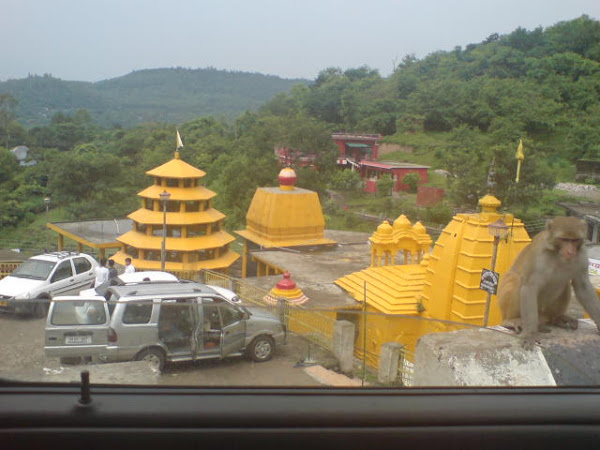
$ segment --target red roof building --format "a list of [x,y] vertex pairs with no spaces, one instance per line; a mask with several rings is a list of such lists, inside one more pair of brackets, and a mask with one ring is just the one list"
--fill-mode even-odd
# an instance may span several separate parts
[[381,138],[380,134],[364,134],[339,132],[332,134],[332,139],[338,148],[338,154],[337,165],[344,167],[353,167],[358,168],[359,161],[373,161],[377,160],[379,147],[378,143]]
[[[377,134],[336,132],[332,134],[332,139],[336,145],[338,150],[337,164],[339,168],[358,170],[365,183],[364,191],[377,192],[377,182],[382,176],[387,174],[391,175],[394,181],[393,191],[407,190],[408,186],[402,182],[405,176],[410,173],[417,173],[420,177],[419,184],[428,183],[428,166],[390,161],[377,161],[379,154],[379,142],[383,136]],[[280,166],[313,167],[316,159],[316,153],[306,153],[283,147],[279,147],[274,150]]]
[[420,177],[419,184],[423,184],[428,182],[428,172],[429,166],[420,165],[408,163],[389,161],[382,161],[378,162],[370,161],[360,161],[360,169],[361,177],[365,182],[365,191],[375,193],[377,190],[377,182],[381,176],[387,174],[391,175],[394,182],[393,191],[408,190],[408,185],[403,183],[404,177],[410,173],[417,173]]

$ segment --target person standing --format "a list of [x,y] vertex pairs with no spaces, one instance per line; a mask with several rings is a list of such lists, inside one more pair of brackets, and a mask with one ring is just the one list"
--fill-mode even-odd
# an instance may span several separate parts
[[131,258],[127,257],[125,260],[125,273],[134,273],[136,270],[134,266],[133,267]]
[[108,281],[109,275],[109,270],[106,266],[107,261],[105,257],[100,259],[100,264],[95,270],[95,276],[96,276],[95,280],[94,287],[98,287],[99,286],[107,281]]
[[108,262],[108,279],[111,280],[117,277],[118,276],[118,272],[116,268],[115,267],[115,262],[113,259],[109,259]]

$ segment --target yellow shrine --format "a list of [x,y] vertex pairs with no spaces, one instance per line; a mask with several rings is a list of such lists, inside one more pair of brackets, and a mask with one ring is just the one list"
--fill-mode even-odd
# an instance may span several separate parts
[[[223,226],[225,215],[212,207],[212,200],[217,194],[201,185],[205,172],[181,160],[179,151],[176,151],[173,159],[162,165],[146,172],[155,179],[153,185],[138,193],[142,203],[141,208],[127,216],[134,222],[132,230],[118,237],[122,249],[111,257],[119,264],[124,264],[125,258],[130,257],[137,270],[160,270],[164,260],[164,270],[183,276],[191,276],[193,272],[203,269],[226,271],[240,256],[228,247],[236,239],[226,231]],[[163,229],[166,233],[163,241]]]
[[309,299],[302,291],[291,277],[290,272],[284,272],[283,279],[276,284],[263,299],[264,302],[271,305],[277,305],[279,299],[284,299],[288,305],[295,306],[301,305],[307,302]]
[[[367,323],[359,326],[355,344],[358,353],[362,354],[366,342],[366,360],[375,367],[383,343],[395,341],[404,344],[410,352],[414,351],[416,342],[422,335],[433,332],[448,331],[470,325],[483,326],[488,293],[480,288],[482,269],[490,268],[494,247],[494,237],[490,234],[489,227],[500,219],[508,226],[508,234],[498,241],[495,271],[501,275],[508,270],[518,253],[531,241],[522,222],[511,214],[498,213],[501,202],[490,194],[480,199],[481,212],[473,214],[459,214],[445,227],[430,253],[426,251],[431,241],[420,223],[413,225],[402,215],[392,225],[384,221],[370,239],[372,252],[371,267],[340,278],[334,282],[359,302],[367,313]],[[501,319],[495,295],[492,294],[488,325],[498,325]],[[396,259],[404,263],[396,264]]]
[[[242,277],[248,277],[248,266],[251,248],[259,248],[264,249],[324,246],[335,245],[335,241],[324,237],[325,221],[317,192],[296,187],[297,176],[294,170],[290,168],[283,168],[279,174],[280,187],[262,187],[257,189],[253,198],[246,216],[246,229],[235,231],[244,241],[242,260]],[[258,262],[256,271],[258,276],[283,273],[283,269],[270,267]]]

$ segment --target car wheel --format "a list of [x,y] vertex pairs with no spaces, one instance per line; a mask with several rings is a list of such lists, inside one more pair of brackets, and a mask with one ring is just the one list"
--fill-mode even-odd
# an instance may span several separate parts
[[33,307],[33,316],[36,318],[45,318],[47,315],[49,309],[49,305],[50,299],[46,297],[41,297],[36,300]]
[[136,361],[147,361],[153,371],[157,372],[161,372],[163,370],[165,361],[165,354],[163,350],[156,348],[148,348],[141,351],[136,357]]
[[246,351],[247,356],[254,361],[258,362],[262,362],[270,360],[272,358],[275,346],[273,339],[269,336],[265,335],[262,335],[257,337],[251,342]]

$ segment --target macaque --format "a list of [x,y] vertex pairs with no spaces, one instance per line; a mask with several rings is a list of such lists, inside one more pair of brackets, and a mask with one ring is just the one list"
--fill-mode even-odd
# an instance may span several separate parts
[[575,330],[578,325],[578,320],[566,314],[571,294],[571,284],[577,299],[600,329],[600,302],[594,289],[589,280],[587,251],[583,245],[585,230],[585,222],[573,217],[557,217],[548,223],[546,230],[536,235],[532,242],[519,254],[509,271],[501,278],[498,293],[498,300],[503,319],[502,325],[521,333],[524,348],[529,350],[533,348],[537,332],[550,332],[548,325]]

